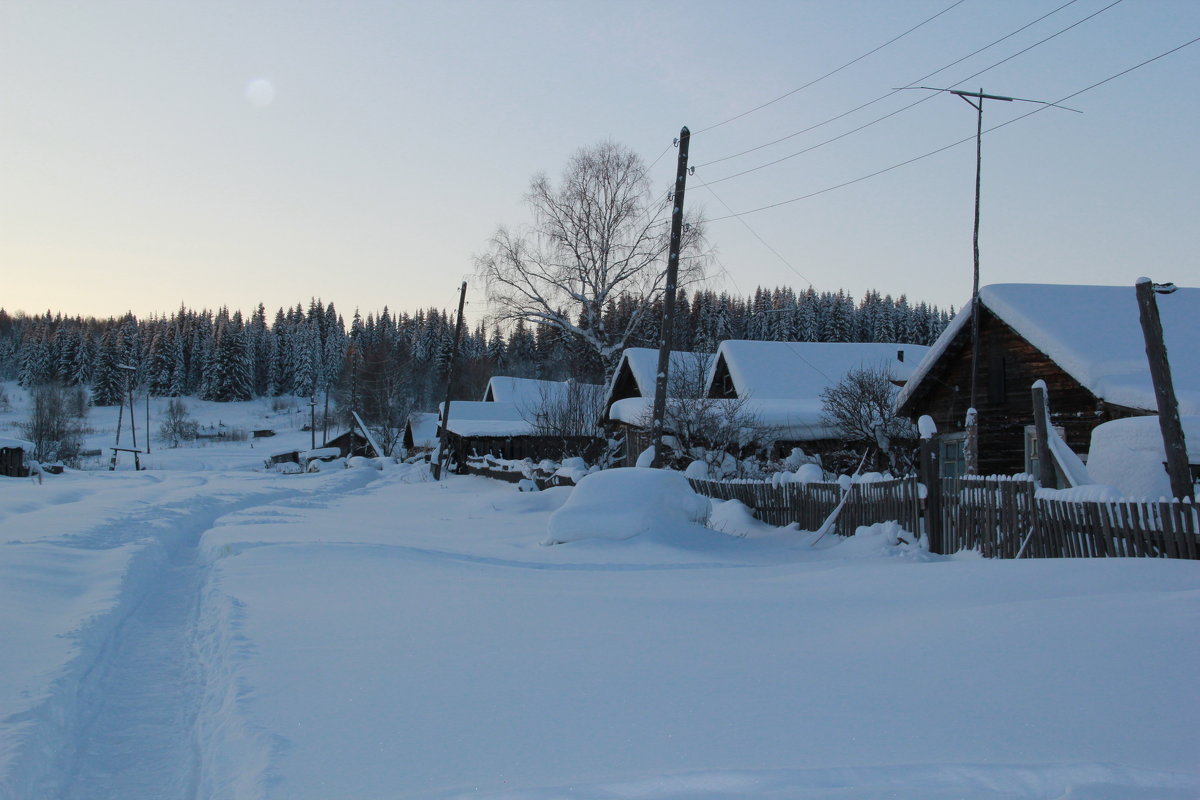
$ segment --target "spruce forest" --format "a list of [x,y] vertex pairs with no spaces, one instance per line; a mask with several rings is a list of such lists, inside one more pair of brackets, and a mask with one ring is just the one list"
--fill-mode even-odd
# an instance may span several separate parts
[[[239,401],[263,396],[328,394],[343,413],[353,408],[375,415],[387,411],[377,405],[431,410],[441,398],[453,350],[455,326],[451,314],[432,308],[411,315],[388,310],[344,319],[333,304],[317,300],[276,311],[272,320],[261,303],[248,319],[240,312],[181,309],[171,315],[138,319],[132,314],[106,319],[0,312],[0,376],[28,387],[54,382],[88,389],[94,406],[120,403],[126,382],[121,367],[132,367],[137,388],[162,397],[194,396],[213,401]],[[703,290],[678,299],[674,349],[710,352],[725,339],[932,344],[953,313],[870,291],[858,303],[844,292],[758,288],[749,299]],[[588,352],[559,330],[518,321],[503,330],[497,323],[464,330],[452,392],[455,398],[478,399],[492,374],[601,383],[609,378]],[[652,321],[627,346],[657,347],[659,308],[645,318]],[[630,310],[625,299],[609,305],[614,329]]]

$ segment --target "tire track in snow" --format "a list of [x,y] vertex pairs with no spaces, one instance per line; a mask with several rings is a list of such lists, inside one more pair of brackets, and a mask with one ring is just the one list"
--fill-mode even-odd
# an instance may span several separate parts
[[40,719],[36,746],[29,747],[9,785],[28,787],[29,797],[52,797],[64,800],[139,800],[143,798],[195,798],[202,779],[200,769],[205,760],[196,730],[208,678],[198,652],[200,599],[209,574],[197,548],[204,534],[227,515],[293,500],[307,504],[355,490],[374,480],[375,471],[364,471],[316,486],[270,486],[240,494],[204,494],[208,480],[194,486],[194,494],[182,499],[175,492],[86,531],[63,536],[54,542],[65,547],[103,549],[135,543],[145,544],[131,560],[116,604],[110,613],[91,624],[105,630],[102,637],[80,636],[81,651],[47,703],[33,713]]

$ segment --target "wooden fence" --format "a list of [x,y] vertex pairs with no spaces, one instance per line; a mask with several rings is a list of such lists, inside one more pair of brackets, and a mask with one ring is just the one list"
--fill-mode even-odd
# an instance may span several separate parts
[[[841,500],[843,489],[838,483],[785,483],[774,485],[763,482],[728,482],[689,478],[689,483],[696,492],[715,499],[726,500],[736,499],[752,509],[757,518],[771,525],[781,526],[796,522],[802,530],[817,530]],[[906,530],[915,531],[920,530],[920,487],[915,477],[897,480],[852,484],[847,502],[838,516],[836,530],[850,536],[859,526],[897,520]]]
[[1038,497],[1033,481],[998,478],[953,478],[941,480],[941,530],[930,539],[938,539],[936,552],[955,552],[962,549],[977,549],[987,557],[1015,558],[1024,543],[1023,557],[1097,557],[1132,556],[1200,559],[1200,508],[1187,502],[1085,501]]
[[[993,477],[940,479],[927,499],[921,497],[922,486],[915,478],[853,485],[837,524],[838,533],[850,536],[858,526],[897,520],[906,530],[926,533],[932,552],[953,553],[962,550],[977,550],[987,558],[1037,557],[1100,557],[1131,556],[1200,559],[1200,507],[1189,503],[1065,500],[1038,496],[1035,483],[1025,478]],[[804,530],[816,530],[840,500],[842,491],[838,483],[782,484],[775,486],[764,482],[728,482],[688,479],[694,490],[713,499],[738,500],[752,509],[757,518],[776,527],[795,522]]]

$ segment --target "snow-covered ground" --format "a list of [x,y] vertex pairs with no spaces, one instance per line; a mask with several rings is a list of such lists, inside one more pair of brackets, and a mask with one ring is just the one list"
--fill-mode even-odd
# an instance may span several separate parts
[[[44,482],[0,478],[0,798],[651,798],[1200,798],[1200,769],[1195,754],[1200,648],[1200,564],[1178,560],[998,560],[930,556],[894,526],[877,526],[845,540],[761,526],[734,503],[716,505],[707,529],[685,519],[626,539],[587,538],[547,547],[550,518],[578,488],[519,494],[511,484],[458,476],[433,484],[422,467],[358,468],[288,476],[258,470],[264,445],[242,442],[165,452],[150,471],[68,472]],[[309,436],[293,429],[278,448],[303,445]],[[264,411],[218,407],[230,419]],[[612,508],[628,514],[631,497],[612,497]]]

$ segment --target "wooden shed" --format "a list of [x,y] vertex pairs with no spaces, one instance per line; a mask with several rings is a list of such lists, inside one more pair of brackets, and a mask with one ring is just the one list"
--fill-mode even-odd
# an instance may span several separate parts
[[20,439],[5,437],[0,437],[0,475],[11,477],[25,477],[29,475],[28,458],[36,449],[33,443]]
[[[1046,381],[1052,422],[1073,452],[1086,459],[1093,428],[1110,420],[1157,413],[1145,352],[1134,287],[1113,286],[1002,284],[982,287],[977,310],[970,302],[939,337],[897,400],[899,412],[914,419],[925,414],[934,420],[943,439],[941,459],[943,475],[961,473],[965,417],[971,403],[972,315],[980,315],[975,404],[978,421],[979,473],[984,474],[1013,474],[1029,471],[1033,418],[1031,387],[1036,380]],[[1200,414],[1200,289],[1184,289],[1158,298],[1181,414]]]

